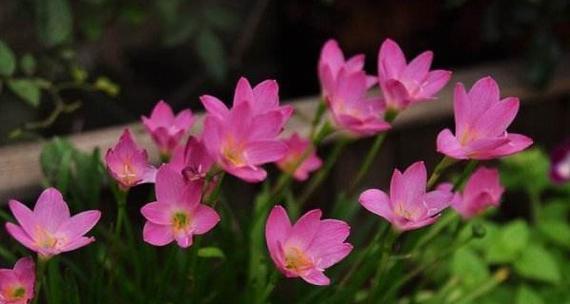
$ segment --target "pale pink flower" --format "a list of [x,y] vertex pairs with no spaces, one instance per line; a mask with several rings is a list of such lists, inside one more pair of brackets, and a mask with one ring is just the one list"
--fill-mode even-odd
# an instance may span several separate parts
[[12,269],[0,269],[0,303],[5,304],[27,304],[34,298],[35,274],[35,265],[33,261],[29,256],[18,260]]
[[194,235],[201,235],[207,233],[219,222],[220,218],[216,211],[210,207],[201,203],[201,194],[202,188],[196,183],[187,183],[181,173],[176,171],[168,165],[163,165],[158,171],[156,179],[155,189],[157,201],[149,203],[141,208],[141,213],[147,220],[144,226],[143,233],[143,238],[145,242],[157,246],[163,246],[175,241],[181,248],[186,248],[192,245]]
[[[334,92],[339,82],[338,76],[343,69],[345,73],[350,74],[363,71],[365,56],[360,54],[354,56],[345,61],[345,57],[336,40],[330,38],[324,45],[321,51],[318,66],[318,72],[323,98],[328,102],[330,94]],[[375,76],[366,76],[366,87],[369,88],[378,82]]]
[[442,153],[454,159],[470,159],[485,160],[510,155],[521,151],[532,145],[532,139],[520,134],[511,134],[506,131],[507,127],[512,123],[519,109],[519,99],[511,96],[501,100],[498,84],[490,77],[485,77],[476,82],[468,94],[461,82],[456,85],[454,97],[455,135],[448,129],[441,131],[437,138],[437,150]]
[[264,81],[252,89],[249,83],[245,78],[241,78],[237,85],[232,110],[228,109],[223,102],[212,96],[202,96],[201,100],[208,113],[205,119],[202,139],[209,153],[218,165],[227,172],[248,182],[258,182],[264,180],[267,174],[261,165],[279,160],[285,154],[287,147],[277,138],[292,113],[292,108],[288,106],[279,106],[278,87],[275,81]]
[[20,202],[12,199],[9,203],[9,207],[20,226],[10,223],[6,223],[6,228],[9,234],[24,246],[38,253],[41,257],[48,258],[54,255],[74,250],[87,245],[96,239],[92,237],[83,236],[96,225],[100,218],[101,212],[97,210],[90,210],[71,216],[69,209],[60,192],[57,189],[51,188],[44,190],[38,199],[33,211]]
[[161,154],[170,155],[174,149],[178,146],[180,141],[193,124],[194,120],[192,113],[189,109],[184,110],[180,112],[175,116],[170,106],[165,102],[161,100],[155,105],[149,118],[145,116],[140,117],[146,129],[159,149]]
[[498,206],[504,190],[500,183],[499,172],[495,169],[481,167],[474,172],[467,182],[462,193],[456,193],[452,201],[452,208],[456,210],[462,217],[467,219],[477,215],[492,206]]
[[435,94],[445,86],[451,77],[451,71],[439,70],[430,71],[433,55],[431,51],[424,52],[416,57],[408,65],[404,54],[396,42],[390,39],[386,39],[382,44],[379,51],[378,60],[378,81],[383,92],[387,108],[392,111],[400,111],[415,103],[436,98]]
[[434,223],[437,219],[442,210],[449,206],[453,195],[449,190],[440,189],[432,191],[426,193],[427,175],[426,169],[424,163],[420,161],[413,164],[402,174],[399,170],[395,169],[391,181],[389,195],[382,191],[377,189],[371,189],[367,190],[360,195],[359,201],[362,206],[371,212],[384,218],[392,224],[398,231],[404,231],[416,229]]
[[150,165],[146,150],[138,147],[133,139],[129,129],[125,129],[118,142],[115,146],[109,149],[106,154],[105,158],[107,169],[110,174],[119,184],[124,190],[142,183],[153,183],[156,172],[156,169]]
[[384,120],[384,108],[383,101],[377,97],[367,97],[366,74],[362,71],[349,73],[342,69],[338,76],[338,80],[337,85],[329,96],[328,102],[330,115],[334,124],[337,129],[348,132],[351,136],[370,136],[386,130],[391,127],[389,123]]
[[[280,160],[276,162],[276,165],[283,171],[287,173],[292,174],[294,178],[300,181],[305,181],[308,177],[310,172],[314,171],[321,167],[323,161],[318,157],[314,148],[309,140],[301,137],[296,132],[292,136],[284,141],[287,146],[287,151],[284,157]],[[307,152],[310,148],[311,152]]]
[[322,212],[318,209],[306,212],[293,226],[284,208],[280,206],[275,206],[268,217],[265,232],[267,246],[271,257],[277,268],[288,278],[300,277],[308,283],[316,285],[330,285],[330,279],[324,274],[325,270],[346,257],[354,247],[350,244],[345,242],[350,232],[350,226],[343,221],[332,219],[321,220]]

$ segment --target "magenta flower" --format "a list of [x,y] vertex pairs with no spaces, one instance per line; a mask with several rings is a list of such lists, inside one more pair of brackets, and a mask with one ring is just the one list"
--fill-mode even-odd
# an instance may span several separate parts
[[12,223],[6,223],[6,228],[9,234],[24,246],[36,252],[43,258],[48,258],[59,253],[71,251],[87,245],[96,239],[92,237],[83,236],[94,227],[99,220],[101,215],[101,211],[95,210],[85,211],[70,217],[70,211],[60,192],[57,189],[51,188],[44,190],[38,199],[33,211],[21,203],[15,200],[10,200],[9,205],[10,209],[18,222],[19,226]]
[[[336,40],[330,38],[324,45],[321,51],[318,67],[318,71],[323,97],[328,103],[329,96],[335,91],[339,81],[338,76],[343,69],[348,74],[350,74],[363,71],[365,57],[361,54],[352,57],[345,61],[345,57]],[[378,82],[375,76],[366,76],[366,87],[369,88]]]
[[157,103],[152,111],[150,118],[143,116],[141,117],[143,124],[155,143],[159,148],[161,154],[169,156],[178,145],[180,141],[193,124],[194,120],[192,113],[189,109],[181,111],[175,116],[170,106],[162,100]]
[[155,189],[157,201],[149,203],[141,208],[141,212],[147,221],[144,226],[143,233],[143,238],[145,242],[157,246],[163,246],[175,241],[181,248],[186,248],[192,245],[192,241],[193,235],[201,235],[207,233],[219,222],[220,218],[216,211],[212,208],[201,203],[201,194],[202,188],[197,183],[187,183],[184,179],[181,173],[176,171],[168,165],[163,165],[158,171],[156,179]]
[[500,183],[499,174],[497,170],[483,167],[474,172],[467,182],[462,193],[455,193],[451,206],[454,209],[466,219],[476,216],[491,206],[498,206],[504,190]]
[[551,180],[556,183],[562,183],[570,181],[570,140],[569,140],[557,146],[553,151],[551,155],[550,176]]
[[204,121],[203,141],[209,153],[218,165],[227,172],[248,182],[258,182],[264,180],[267,174],[260,166],[267,163],[274,162],[282,158],[288,148],[277,138],[292,113],[292,108],[288,106],[279,106],[277,82],[273,81],[264,81],[252,89],[249,83],[245,78],[241,78],[237,85],[232,110],[228,109],[220,100],[211,96],[202,96],[201,99],[208,113]]
[[35,265],[32,259],[28,257],[22,258],[17,261],[13,269],[0,269],[0,303],[7,304],[26,304],[34,298],[35,274]]
[[449,206],[453,195],[449,190],[438,189],[426,193],[427,173],[424,163],[420,161],[413,164],[402,174],[399,170],[395,169],[391,181],[389,195],[382,191],[377,189],[371,189],[367,190],[360,195],[359,201],[362,206],[371,212],[384,218],[392,224],[397,230],[402,231],[417,229],[435,222],[442,210]]
[[433,55],[431,51],[424,52],[416,57],[408,65],[404,55],[397,43],[390,39],[386,39],[381,45],[378,57],[378,71],[379,75],[378,80],[383,93],[388,110],[397,111],[403,110],[409,106],[422,101],[434,99],[434,95],[444,87],[450,79],[451,75],[451,71],[439,70],[430,71]]
[[[308,177],[310,172],[314,171],[321,167],[322,161],[317,155],[310,141],[301,137],[296,132],[292,136],[284,141],[287,146],[287,151],[284,157],[280,160],[276,162],[276,165],[283,171],[287,173],[292,174],[294,178],[300,181],[305,181]],[[305,152],[309,149],[313,150],[310,152]]]
[[351,251],[354,246],[345,242],[350,232],[350,226],[343,221],[331,219],[321,220],[322,212],[318,209],[306,212],[293,226],[284,208],[276,205],[272,210],[268,218],[265,231],[267,246],[271,257],[277,268],[288,278],[300,277],[308,283],[316,285],[330,285],[330,279],[324,274],[325,270],[346,257]]
[[500,100],[499,88],[496,82],[490,77],[485,77],[476,82],[468,94],[461,82],[456,85],[454,96],[455,136],[449,129],[442,130],[437,137],[437,150],[442,153],[454,159],[471,159],[486,160],[513,154],[521,151],[532,145],[532,139],[520,134],[510,134],[505,130],[513,121],[519,109],[519,98],[510,97]]
[[214,164],[214,160],[211,158],[202,142],[194,137],[190,137],[187,142],[185,147],[179,147],[175,149],[169,164],[169,166],[178,172],[182,173],[186,180],[191,182],[204,181],[208,173]]
[[345,131],[354,136],[370,136],[386,130],[391,127],[389,123],[384,120],[384,106],[381,98],[367,97],[367,86],[366,81],[367,77],[363,71],[349,73],[342,69],[338,76],[338,80],[337,85],[329,95],[328,103],[332,119],[336,127],[341,130]]
[[110,174],[119,184],[124,190],[142,183],[150,183],[154,182],[156,171],[156,169],[149,164],[148,157],[146,150],[139,148],[134,141],[129,130],[130,129],[125,129],[118,142],[115,146],[109,149],[106,154],[105,158],[107,169]]

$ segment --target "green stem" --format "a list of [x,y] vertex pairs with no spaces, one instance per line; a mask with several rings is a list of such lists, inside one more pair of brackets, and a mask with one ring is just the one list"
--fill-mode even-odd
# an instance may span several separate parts
[[317,127],[321,121],[322,118],[326,110],[326,106],[325,102],[321,99],[318,106],[312,121],[311,127],[309,135],[312,140],[316,135]]
[[438,164],[434,170],[428,181],[427,185],[427,189],[431,189],[437,182],[445,170],[452,165],[457,161],[453,159],[446,156],[438,163]]
[[277,271],[273,270],[264,289],[262,294],[256,299],[255,303],[262,304],[267,303],[267,300],[271,294],[275,287],[277,283],[279,278],[279,274]]
[[299,200],[299,206],[303,206],[311,196],[316,189],[321,185],[328,176],[342,152],[346,146],[350,142],[345,139],[340,139],[335,145],[332,152],[330,153],[328,158],[326,159],[324,167],[319,170],[317,174],[312,177],[308,185],[303,192]]
[[[208,197],[203,199],[205,203],[210,205],[213,207],[215,206],[221,193],[223,180],[225,176],[225,172],[221,172],[219,175],[219,180],[218,180],[215,188],[212,192]],[[208,187],[210,182],[212,182],[212,180],[208,180],[204,186],[206,188]]]
[[33,304],[35,304],[39,303],[39,299],[41,296],[42,284],[44,280],[44,276],[46,267],[48,260],[48,258],[45,258],[38,255],[36,266],[36,277],[35,292],[35,296],[33,302]]
[[466,295],[461,299],[454,303],[472,303],[478,298],[486,294],[497,286],[499,285],[507,279],[509,275],[509,270],[506,268],[501,268],[496,271],[491,280],[489,280],[481,285],[476,289],[472,291]]
[[375,139],[372,145],[360,167],[352,183],[351,184],[347,193],[347,197],[351,197],[353,193],[357,188],[362,180],[369,171],[370,167],[375,159],[386,137],[386,133],[380,133]]
[[117,216],[115,230],[115,235],[116,239],[120,239],[122,230],[126,216],[127,216],[126,211],[127,198],[128,192],[127,190],[123,190],[118,187],[114,189],[115,198],[117,205]]
[[453,187],[453,191],[456,191],[461,188],[477,167],[479,161],[477,160],[470,160],[458,180],[454,183]]
[[399,235],[399,233],[391,229],[388,235],[384,240],[384,241],[381,259],[379,261],[376,272],[372,280],[371,285],[370,292],[368,296],[368,303],[385,303],[383,302],[378,302],[379,294],[381,287],[380,282],[388,267],[393,246]]
[[419,250],[428,243],[436,237],[440,233],[450,224],[455,221],[459,218],[458,214],[455,212],[447,212],[439,219],[437,223],[430,227],[427,233],[423,235],[415,245],[413,250]]

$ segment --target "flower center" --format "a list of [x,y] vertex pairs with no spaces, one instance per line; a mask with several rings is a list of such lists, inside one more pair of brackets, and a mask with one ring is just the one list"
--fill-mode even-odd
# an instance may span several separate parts
[[414,213],[410,211],[405,208],[403,203],[401,202],[397,204],[396,203],[396,207],[394,213],[398,216],[402,217],[408,220],[412,220],[414,217]]
[[132,185],[136,183],[137,181],[137,177],[136,173],[131,164],[130,160],[125,160],[123,167],[122,174],[121,172],[120,177],[124,184],[128,185]]
[[314,263],[310,258],[305,255],[303,251],[296,247],[289,247],[285,253],[285,268],[296,273],[299,273],[305,271],[314,267]]
[[179,212],[174,213],[172,217],[172,225],[175,231],[185,230],[189,225],[190,223],[190,217],[188,213],[181,211],[177,211]]
[[236,144],[235,140],[231,137],[228,137],[222,150],[222,154],[225,158],[228,161],[234,166],[242,166],[246,164],[243,151],[243,146],[239,144]]
[[13,299],[20,299],[24,297],[26,292],[25,288],[21,286],[15,286],[17,287],[13,287],[9,293],[10,297]]
[[44,249],[53,249],[63,244],[64,240],[57,237],[40,227],[37,227],[36,230],[35,238],[37,246]]

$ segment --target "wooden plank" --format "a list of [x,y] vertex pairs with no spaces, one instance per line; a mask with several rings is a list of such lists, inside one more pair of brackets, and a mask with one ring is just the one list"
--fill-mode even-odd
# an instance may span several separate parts
[[[501,96],[518,96],[524,102],[543,102],[564,94],[570,93],[570,70],[560,68],[548,88],[542,92],[530,89],[519,80],[521,65],[514,62],[488,64],[458,71],[453,74],[452,82],[462,82],[469,86],[479,78],[489,75],[493,76],[500,84],[502,91]],[[37,186],[41,182],[42,176],[39,159],[42,143],[27,143],[0,148],[0,202],[9,197],[16,196],[23,191]],[[394,125],[395,129],[417,127],[449,117],[452,113],[452,98],[453,85],[449,84],[439,95],[439,100],[420,104],[413,107],[400,115]],[[149,138],[145,133],[139,122],[127,125],[118,126],[72,135],[68,138],[80,149],[89,151],[97,147],[104,151],[114,144],[124,128],[130,127],[138,143],[148,148],[155,159],[157,154]],[[296,107],[296,114],[291,120],[288,127],[288,132],[296,131],[302,134],[308,133],[310,122],[317,105],[318,97],[310,97],[297,100],[289,101]],[[202,124],[198,121],[196,129]],[[559,66],[564,67],[566,63]]]

